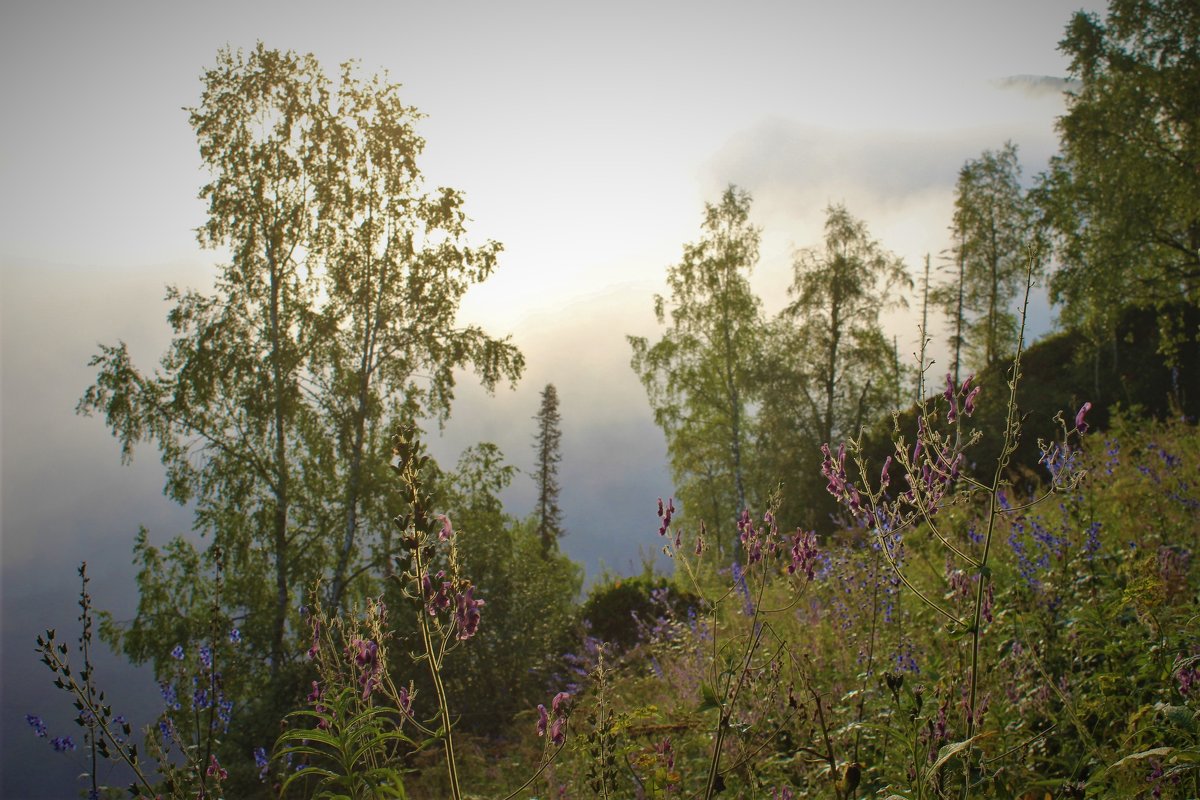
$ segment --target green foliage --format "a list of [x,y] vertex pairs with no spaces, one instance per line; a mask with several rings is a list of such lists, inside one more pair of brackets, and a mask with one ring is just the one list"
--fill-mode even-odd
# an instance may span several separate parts
[[672,581],[662,576],[633,576],[628,578],[612,577],[593,586],[580,612],[588,627],[589,635],[603,642],[614,645],[620,651],[627,650],[638,642],[643,632],[635,621],[640,620],[643,625],[652,625],[655,619],[664,613],[681,618],[686,617],[690,608],[693,612],[699,609],[699,596],[683,590]]
[[[645,386],[656,421],[666,435],[671,468],[684,513],[693,519],[730,520],[748,503],[746,472],[753,460],[750,447],[753,440],[749,407],[756,399],[756,374],[762,350],[762,315],[760,302],[750,289],[748,276],[758,260],[759,230],[749,223],[750,195],[730,185],[717,204],[706,204],[702,239],[685,247],[681,262],[668,268],[667,281],[670,291],[670,326],[654,346],[643,337],[627,336],[633,351],[631,365]],[[659,324],[667,324],[667,298],[655,296],[655,311]]]
[[1012,304],[1019,292],[1030,260],[1037,260],[1034,236],[1032,204],[1020,186],[1020,169],[1016,145],[1008,141],[998,152],[989,150],[964,164],[957,179],[953,225],[954,278],[933,291],[931,299],[949,317],[954,331],[951,340],[954,355],[951,370],[958,381],[963,362],[974,370],[997,365],[1007,358],[1018,327]]
[[[205,626],[199,602],[217,579],[214,547],[225,557],[222,613],[243,621],[247,655],[239,665],[238,702],[259,702],[270,693],[252,691],[256,683],[297,689],[290,669],[303,629],[297,612],[310,585],[324,579],[331,607],[376,593],[392,570],[394,543],[388,511],[387,436],[396,425],[426,416],[442,420],[448,416],[457,370],[472,369],[488,389],[520,375],[524,361],[514,345],[456,320],[463,292],[492,273],[500,246],[467,247],[462,194],[450,188],[426,194],[416,162],[425,143],[413,130],[419,114],[401,103],[396,86],[378,77],[363,80],[349,63],[334,85],[312,57],[270,50],[260,45],[248,53],[223,49],[203,78],[203,96],[189,115],[210,180],[200,191],[210,212],[198,235],[203,246],[229,248],[232,261],[219,267],[212,294],[170,288],[172,342],[158,369],[149,375],[134,367],[124,344],[103,347],[94,360],[98,375],[77,406],[80,413],[102,413],[128,460],[139,441],[155,442],[167,471],[167,495],[195,505],[195,530],[210,541],[203,551],[181,537],[160,550],[142,533],[134,551],[140,567],[138,613],[127,629],[108,621],[103,634],[136,662],[153,661],[160,675],[167,667],[170,648]],[[291,694],[267,715],[277,717],[300,698]]]
[[552,688],[552,678],[576,625],[577,600],[583,580],[580,567],[556,549],[545,550],[534,518],[520,522],[504,512],[498,494],[510,484],[515,472],[493,444],[484,443],[468,449],[460,458],[456,472],[447,477],[446,507],[460,509],[454,518],[461,570],[472,576],[480,597],[487,599],[487,624],[482,626],[471,647],[450,653],[445,664],[447,692],[462,706],[461,723],[465,731],[496,736],[504,731],[514,714],[534,707]]
[[[1082,10],[1072,17],[1059,48],[1071,59],[1071,73],[1080,86],[1068,96],[1067,113],[1059,119],[1060,149],[1039,187],[1039,206],[1055,238],[1060,265],[1050,284],[1056,301],[1063,304],[1063,318],[1098,343],[1110,337],[1120,313],[1128,307],[1158,308],[1181,300],[1193,306],[1200,302],[1200,69],[1200,8],[1190,0],[1111,0],[1105,20]],[[1169,352],[1169,331],[1163,330],[1163,344]]]
[[825,525],[831,506],[819,475],[820,445],[851,435],[898,404],[901,390],[892,344],[883,333],[879,316],[886,310],[906,304],[902,292],[913,286],[900,260],[871,238],[865,224],[839,205],[827,208],[824,246],[801,251],[794,262],[794,280],[788,294],[793,300],[770,327],[768,364],[763,377],[762,401],[759,416],[759,484],[769,488],[776,479],[784,481],[779,513],[788,524]]
[[546,552],[557,546],[557,542],[564,534],[561,509],[558,504],[559,487],[557,473],[561,455],[560,451],[561,437],[559,403],[557,390],[553,384],[547,384],[542,393],[541,405],[535,419],[538,424],[534,446],[536,460],[534,476],[538,491],[536,516],[537,520],[537,531]]

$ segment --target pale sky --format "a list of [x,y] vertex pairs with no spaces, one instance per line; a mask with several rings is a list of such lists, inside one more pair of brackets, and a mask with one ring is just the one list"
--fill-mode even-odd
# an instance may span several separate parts
[[[442,2],[319,3],[5,2],[0,7],[0,280],[3,527],[3,735],[5,760],[45,756],[20,723],[13,687],[36,687],[42,712],[57,702],[29,651],[38,628],[72,623],[74,561],[86,557],[103,567],[95,585],[100,606],[132,610],[129,548],[138,523],[148,523],[159,542],[187,528],[187,516],[161,498],[161,471],[152,447],[140,450],[133,468],[124,468],[101,420],[75,418],[72,408],[93,374],[85,365],[98,343],[126,339],[139,366],[151,369],[167,342],[163,284],[205,287],[221,254],[199,250],[193,232],[205,215],[196,194],[204,178],[184,107],[198,102],[201,75],[221,46],[266,46],[314,53],[331,75],[340,61],[356,57],[367,74],[385,69],[426,117],[418,128],[429,144],[421,164],[431,186],[450,185],[465,192],[472,238],[500,240],[506,247],[496,276],[467,295],[460,318],[514,338],[530,362],[522,384],[489,400],[464,376],[450,424],[433,450],[446,461],[480,438],[497,441],[512,463],[527,469],[538,393],[551,380],[562,397],[565,549],[595,574],[601,561],[622,572],[637,566],[639,544],[654,552],[654,499],[671,492],[662,441],[628,361],[627,333],[658,337],[650,302],[685,243],[698,238],[702,209],[732,181],[753,193],[753,221],[763,227],[762,259],[753,280],[769,311],[781,307],[795,249],[818,244],[825,205],[841,201],[916,272],[924,253],[946,248],[954,180],[963,161],[1014,140],[1029,178],[1055,149],[1054,118],[1063,111],[1061,94],[1023,76],[1065,76],[1067,65],[1055,48],[1073,9],[1104,7],[1075,0],[856,2]],[[506,499],[516,515],[531,510],[532,482],[523,476]],[[903,350],[917,338],[909,319],[892,321]],[[4,797],[34,791],[6,771]]]

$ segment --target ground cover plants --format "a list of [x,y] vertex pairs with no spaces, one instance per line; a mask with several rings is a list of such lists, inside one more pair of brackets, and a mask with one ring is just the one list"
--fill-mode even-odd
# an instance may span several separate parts
[[[643,575],[605,574],[582,596],[583,572],[560,550],[569,523],[557,499],[561,414],[552,384],[543,391],[534,445],[537,511],[517,520],[499,501],[516,472],[494,443],[469,446],[453,470],[433,461],[420,443],[419,423],[445,422],[457,379],[471,369],[490,390],[518,380],[525,356],[509,341],[458,322],[459,301],[496,268],[500,244],[467,242],[465,199],[456,189],[425,190],[418,167],[420,115],[384,76],[364,78],[352,62],[333,79],[312,58],[261,46],[221,51],[189,113],[209,180],[201,245],[229,248],[211,294],[171,287],[168,352],[152,372],[135,367],[124,343],[102,346],[77,411],[102,415],[124,457],[154,444],[173,500],[191,506],[196,537],[134,541],[139,607],[124,623],[95,609],[81,565],[80,632],[74,649],[54,629],[37,639],[37,653],[74,704],[76,731],[51,730],[33,708],[28,728],[64,759],[83,757],[89,798],[948,798],[1200,797],[1200,440],[1192,151],[1179,146],[1197,104],[1181,103],[1175,87],[1197,87],[1193,5],[1115,0],[1106,22],[1075,15],[1062,45],[1082,86],[1060,122],[1064,150],[1032,191],[1019,182],[1016,145],[965,163],[955,188],[951,276],[934,287],[926,258],[917,367],[903,366],[880,315],[914,286],[902,262],[842,205],[827,208],[823,245],[797,250],[786,306],[772,318],[749,277],[760,255],[750,193],[730,185],[667,274],[668,294],[655,297],[661,339],[629,335],[632,367],[661,426],[674,488],[645,487],[645,541],[665,556],[645,559]],[[135,663],[153,665],[163,712],[154,720],[129,720],[112,708],[94,668],[96,636]],[[1066,329],[1027,349],[1024,322],[1034,281],[1046,277]],[[926,351],[929,308],[946,312],[952,363],[933,370]],[[1110,159],[1121,162],[1121,192],[1094,190]],[[1139,131],[1139,140],[1113,142],[1099,128]],[[120,787],[100,778],[106,761],[123,767]]]
[[[58,684],[74,694],[83,740],[49,735],[35,716],[29,725],[58,749],[81,746],[95,758],[122,759],[135,769],[134,796],[400,796],[503,797],[529,779],[517,797],[605,797],[1188,797],[1200,791],[1196,548],[1200,545],[1200,434],[1186,421],[1149,422],[1132,413],[1116,413],[1107,431],[1090,430],[1087,402],[1060,417],[1060,437],[1040,443],[1041,462],[1020,468],[1006,461],[1019,434],[1020,356],[1011,367],[1009,396],[997,398],[951,378],[922,405],[915,442],[897,435],[894,454],[882,464],[867,464],[854,443],[826,447],[824,477],[844,508],[847,525],[832,537],[779,529],[773,510],[743,511],[734,524],[679,524],[673,499],[659,500],[657,539],[676,565],[672,576],[609,580],[593,589],[575,652],[559,660],[559,685],[499,740],[457,735],[454,708],[471,697],[448,697],[439,672],[448,651],[467,646],[488,613],[461,567],[450,516],[433,513],[420,484],[420,451],[398,439],[396,465],[404,489],[395,577],[403,601],[375,599],[359,609],[321,610],[319,590],[307,611],[309,702],[289,716],[278,740],[238,754],[221,747],[238,712],[221,697],[222,664],[234,659],[240,633],[214,610],[212,626],[171,650],[179,675],[163,685],[164,715],[146,730],[141,757],[130,724],[107,707],[88,666],[92,611],[84,583],[80,671],[71,672],[66,647],[51,630],[38,645]],[[970,462],[974,413],[987,402],[1008,405],[1008,444],[988,471]],[[414,657],[396,645],[392,618],[415,608],[421,641]],[[608,614],[633,634],[603,642],[588,631],[614,629]],[[716,557],[718,536],[727,536],[731,560]]]

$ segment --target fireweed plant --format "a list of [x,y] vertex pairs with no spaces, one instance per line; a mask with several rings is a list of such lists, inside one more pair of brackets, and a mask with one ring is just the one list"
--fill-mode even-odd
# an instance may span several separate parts
[[[99,783],[98,769],[101,761],[125,764],[135,777],[127,792],[136,798],[172,798],[176,800],[217,800],[223,796],[222,783],[229,777],[216,752],[232,721],[233,703],[223,694],[220,667],[223,654],[240,643],[241,634],[220,611],[222,557],[219,548],[214,552],[217,572],[209,618],[211,635],[204,640],[177,644],[170,654],[175,669],[158,685],[165,707],[156,724],[146,729],[143,744],[151,759],[144,760],[132,739],[132,726],[123,715],[114,713],[103,692],[97,688],[92,660],[94,619],[85,561],[79,568],[80,581],[81,633],[77,644],[83,665],[77,674],[70,668],[68,644],[58,642],[53,628],[37,638],[37,649],[43,662],[56,676],[54,686],[70,693],[77,713],[75,723],[84,730],[84,746],[91,767],[83,776],[89,782],[88,798],[98,798],[114,790]],[[58,751],[76,748],[71,737],[57,737],[51,742]],[[40,719],[31,715],[27,719],[36,720],[41,733]]]
[[[315,600],[307,615],[313,633],[308,655],[318,668],[306,708],[289,715],[290,726],[276,742],[274,760],[284,774],[281,792],[298,783],[306,787],[305,797],[405,798],[402,774],[403,757],[417,750],[440,747],[445,765],[448,795],[456,800],[463,798],[453,733],[454,716],[443,678],[446,655],[477,634],[486,600],[475,596],[475,585],[462,574],[455,533],[449,516],[430,513],[431,498],[424,492],[422,474],[429,459],[422,454],[412,428],[393,438],[393,468],[401,482],[406,510],[393,520],[400,530],[404,555],[395,557],[396,579],[417,623],[422,651],[412,656],[413,665],[425,665],[434,693],[432,712],[423,712],[413,682],[396,685],[389,667],[389,642],[394,638],[383,599],[369,601],[363,614],[351,612],[329,617]],[[552,698],[549,711],[542,703],[537,706],[536,734],[546,740],[540,759],[525,782],[507,796],[514,797],[537,779],[560,754],[566,742],[572,696],[561,691]]]
[[[886,561],[897,581],[941,619],[947,640],[967,639],[967,654],[961,701],[964,735],[958,741],[948,742],[945,719],[948,704],[943,697],[936,720],[925,731],[909,730],[934,744],[944,742],[927,765],[915,746],[909,774],[916,797],[944,796],[948,788],[946,772],[956,761],[961,768],[961,797],[969,797],[987,782],[988,767],[1000,757],[981,759],[979,743],[994,732],[980,730],[991,699],[980,695],[983,633],[996,617],[993,552],[1003,528],[1022,525],[1029,511],[1054,495],[1073,492],[1085,474],[1078,463],[1079,440],[1088,430],[1086,416],[1092,403],[1083,403],[1070,425],[1059,414],[1060,440],[1039,443],[1041,462],[1051,478],[1038,495],[1018,501],[1010,476],[1010,462],[1021,433],[1017,399],[1029,288],[1028,282],[1015,355],[1010,368],[1002,444],[990,475],[976,479],[967,468],[967,452],[982,434],[967,427],[980,401],[981,388],[973,385],[973,375],[957,385],[947,373],[944,392],[918,409],[915,441],[910,446],[900,434],[897,416],[894,451],[876,471],[864,458],[861,440],[850,439],[833,452],[829,444],[822,445],[822,472],[828,481],[828,490],[874,541],[876,551]],[[905,560],[904,533],[917,530],[925,531],[944,549],[946,593],[937,598],[911,580]],[[981,518],[970,522],[964,530],[953,530],[963,516],[944,512],[952,507],[980,510]],[[898,707],[903,681],[901,675],[889,671],[884,677]],[[1021,539],[1010,535],[1023,575],[1031,572]],[[924,698],[908,693],[913,705],[910,720],[916,721]],[[846,457],[850,456],[858,472],[857,481],[848,477]],[[1053,538],[1043,529],[1038,542],[1054,546]],[[892,482],[896,473],[904,482],[893,491]]]

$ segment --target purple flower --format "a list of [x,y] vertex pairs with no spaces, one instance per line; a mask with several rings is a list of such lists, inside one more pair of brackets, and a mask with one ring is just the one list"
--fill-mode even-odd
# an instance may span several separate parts
[[201,662],[206,669],[211,669],[213,652],[210,646],[206,645],[201,645],[199,649],[199,657]]
[[1086,433],[1089,429],[1088,423],[1085,420],[1085,416],[1091,408],[1092,406],[1091,402],[1085,402],[1080,408],[1075,417],[1075,427],[1081,434]]
[[320,621],[315,617],[310,618],[312,630],[312,643],[307,653],[309,659],[314,661],[320,649],[320,642],[319,637]]
[[964,413],[968,416],[973,415],[976,407],[977,399],[981,389],[981,387],[977,386],[968,393],[964,402]]
[[412,707],[412,700],[407,688],[402,686],[398,691],[399,709],[404,715],[410,715]]
[[320,700],[322,693],[318,681],[311,681],[312,690],[307,697],[307,701],[311,703],[315,703]]
[[949,406],[947,414],[947,422],[952,424],[957,420],[958,411],[957,398],[952,374],[948,372],[946,375],[946,388],[944,395]]
[[58,752],[65,752],[69,750],[75,750],[77,747],[70,736],[66,736],[64,737],[55,737],[50,742],[54,750]]
[[537,735],[542,738],[546,733],[548,722],[548,714],[544,704],[538,704],[537,709],[538,714],[537,731]]
[[236,644],[241,642],[242,636],[238,628],[234,627],[231,630],[229,634],[229,639],[231,643]]
[[379,671],[378,654],[378,644],[371,640],[355,639],[346,652],[356,650],[354,657],[355,662],[362,672],[359,678],[359,683],[362,688],[362,699],[367,700],[378,683],[377,676]]
[[165,704],[168,709],[177,710],[181,709],[177,698],[177,694],[174,686],[165,682],[160,682],[160,692]]
[[554,721],[551,726],[549,735],[552,742],[557,745],[562,745],[565,740],[565,729],[566,721],[564,717],[557,717]]
[[33,728],[36,736],[44,739],[47,735],[45,724],[39,716],[27,714],[25,717],[27,724]]
[[181,645],[177,644],[170,653],[172,657],[177,660],[182,660],[184,657],[184,650]]
[[468,586],[464,592],[459,594],[456,599],[455,621],[458,630],[457,637],[460,641],[473,637],[477,631],[480,620],[479,608],[485,604],[485,600],[473,598],[474,586]]
[[449,516],[447,515],[437,515],[437,517],[442,523],[442,527],[439,533],[439,539],[443,541],[447,541],[452,538],[454,533]]
[[552,703],[552,709],[554,714],[559,715],[563,715],[565,712],[565,707],[570,703],[571,695],[566,692],[559,692],[554,696]]
[[224,780],[228,778],[228,773],[219,763],[215,754],[210,754],[210,761],[206,771],[207,776],[217,778],[218,781]]
[[665,536],[670,526],[675,509],[673,502],[673,497],[669,498],[665,506],[661,497],[658,500],[658,515],[662,521],[660,525],[659,532],[659,536]]
[[259,777],[261,781],[265,779],[269,769],[269,760],[264,747],[256,747],[253,752],[255,763],[259,768]]

